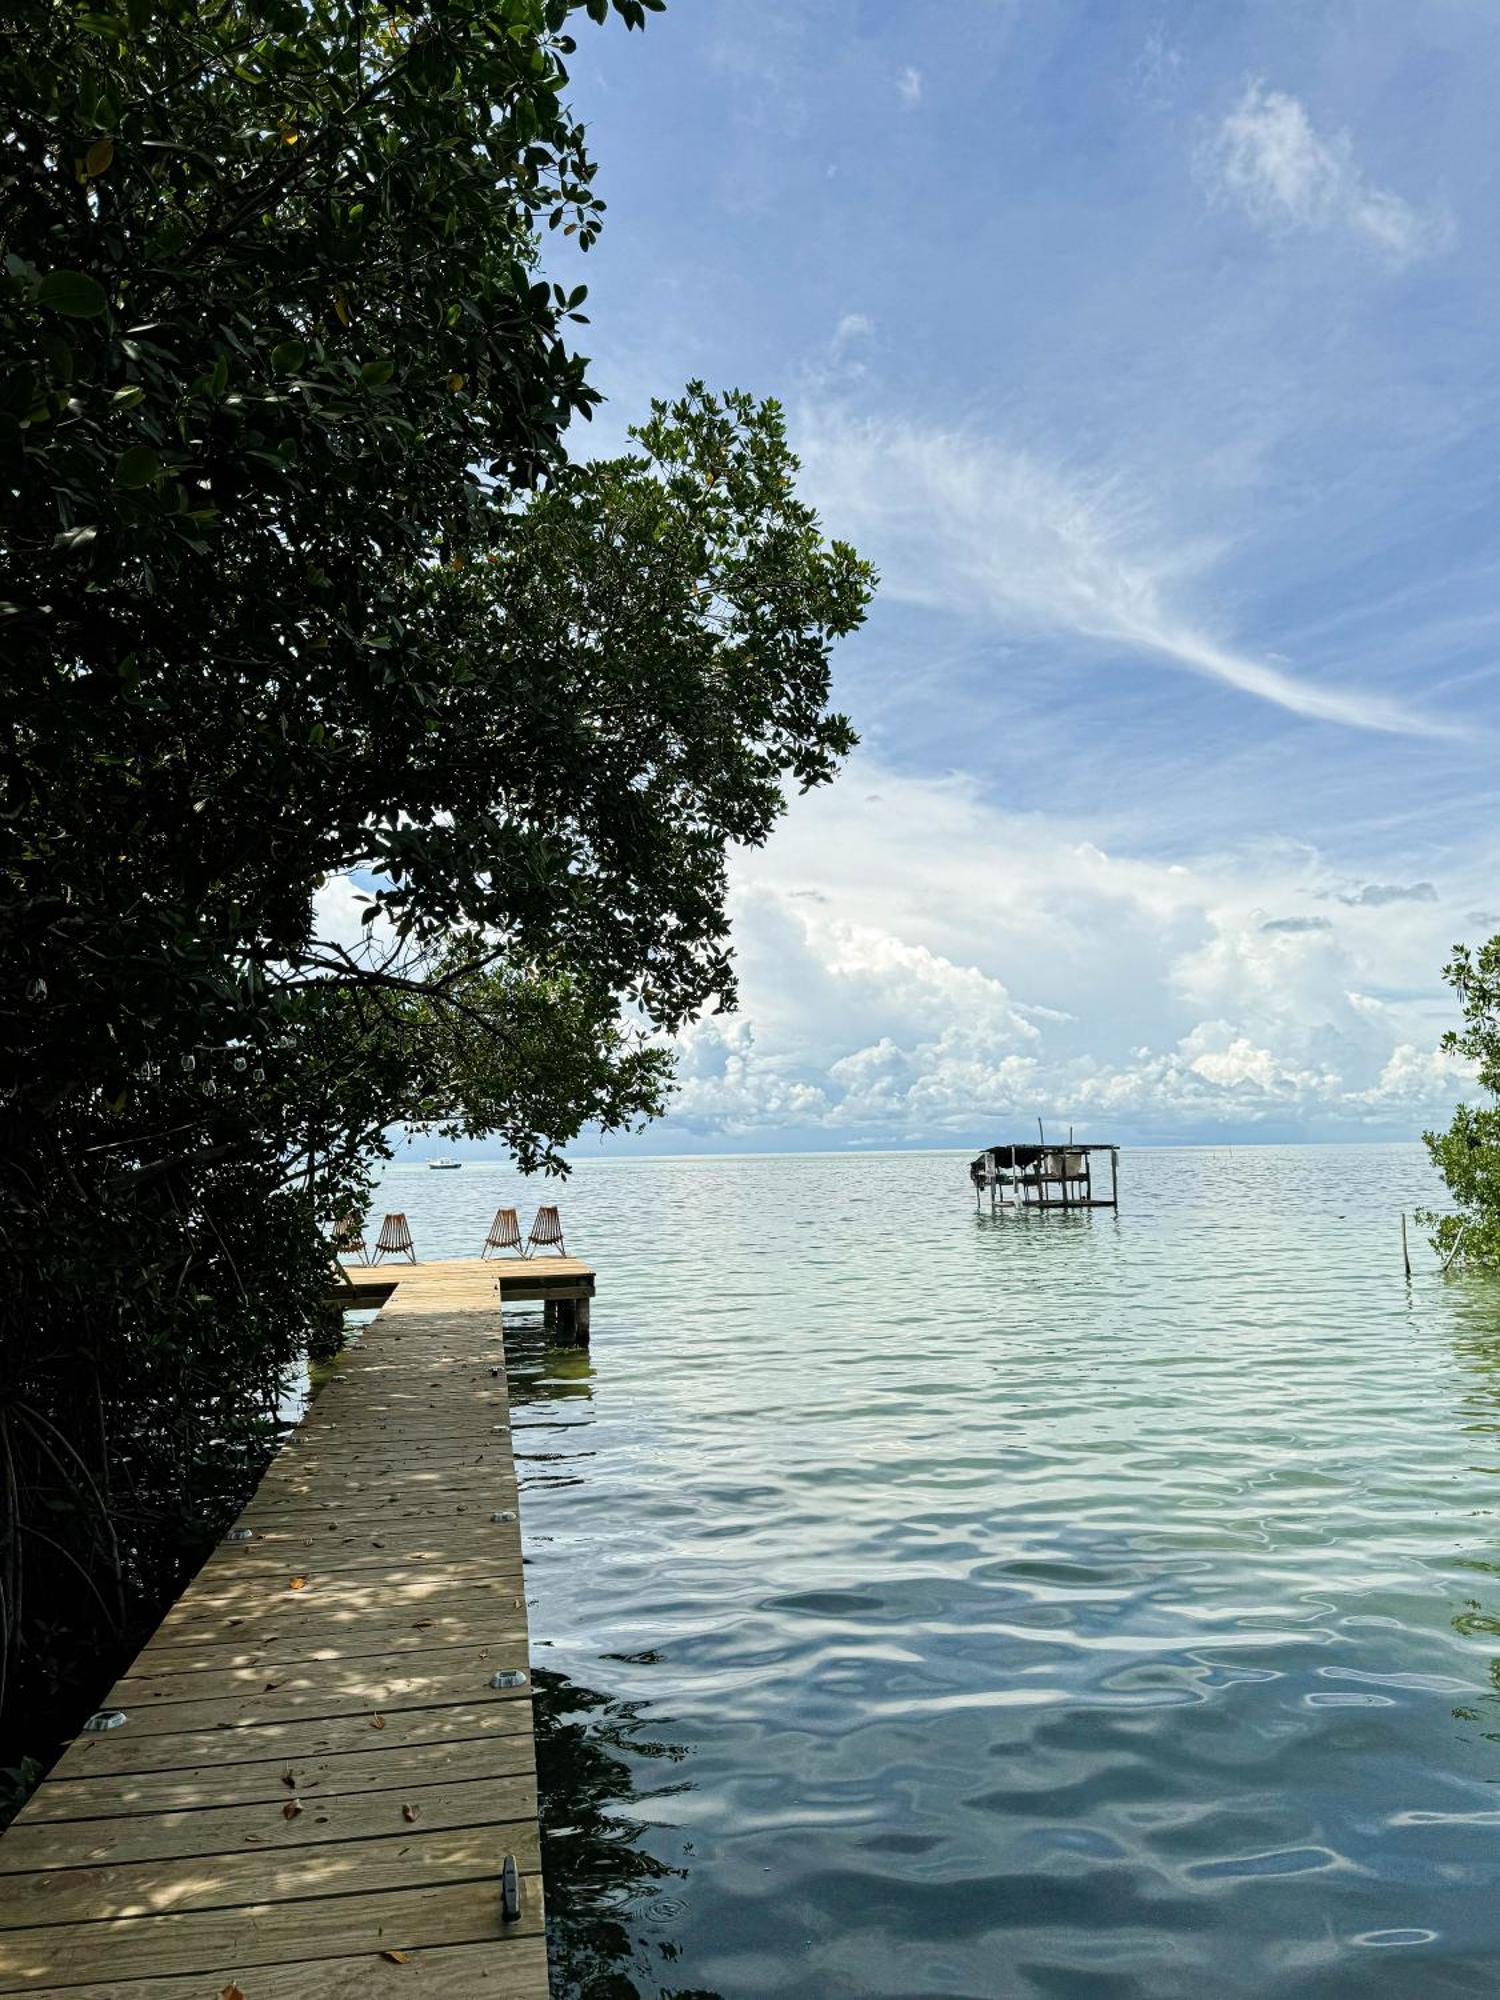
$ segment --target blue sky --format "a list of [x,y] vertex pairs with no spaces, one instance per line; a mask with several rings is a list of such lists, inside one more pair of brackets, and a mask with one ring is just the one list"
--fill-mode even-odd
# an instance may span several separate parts
[[1500,15],[1479,3],[1084,5],[1054,0],[678,0],[641,35],[582,31],[572,99],[592,129],[609,224],[587,265],[604,438],[690,376],[781,397],[825,524],[877,561],[884,582],[867,629],[838,653],[837,690],[864,742],[838,787],[796,805],[768,850],[736,859],[734,905],[745,1005],[688,1035],[679,1102],[651,1149],[969,1143],[1049,1120],[1122,1141],[1407,1137],[1447,1111],[1465,1081],[1435,1050],[1452,1005],[1438,975],[1452,942],[1500,928],[1493,787],[1500,632],[1495,103],[1500,100]]

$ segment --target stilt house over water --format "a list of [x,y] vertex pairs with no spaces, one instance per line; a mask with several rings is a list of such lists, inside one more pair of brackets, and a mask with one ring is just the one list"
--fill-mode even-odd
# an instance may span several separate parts
[[[992,1210],[1003,1203],[1029,1209],[1118,1208],[1118,1146],[1109,1143],[1075,1144],[1071,1140],[1065,1145],[1042,1143],[1004,1143],[987,1148],[971,1162],[969,1172],[979,1205],[987,1188]],[[1109,1158],[1107,1193],[1102,1179],[1103,1155]],[[1096,1186],[1096,1166],[1102,1176]]]

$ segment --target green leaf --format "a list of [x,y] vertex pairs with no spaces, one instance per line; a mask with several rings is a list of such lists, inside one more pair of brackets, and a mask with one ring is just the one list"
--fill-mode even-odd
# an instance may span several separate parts
[[278,372],[288,374],[295,373],[302,365],[306,352],[305,343],[299,340],[289,340],[279,344],[272,349],[271,358],[273,366]]
[[108,310],[108,298],[102,286],[93,278],[82,272],[67,270],[51,271],[42,279],[37,300],[42,306],[71,318],[96,318]]
[[115,477],[117,486],[129,490],[141,489],[153,482],[162,470],[161,462],[156,450],[144,445],[128,448],[117,461]]
[[111,399],[112,406],[117,410],[125,410],[136,406],[144,400],[145,390],[138,385],[130,385],[116,390]]
[[390,381],[394,373],[394,363],[388,360],[375,360],[364,364],[361,369],[361,379],[365,386],[370,387],[382,386]]

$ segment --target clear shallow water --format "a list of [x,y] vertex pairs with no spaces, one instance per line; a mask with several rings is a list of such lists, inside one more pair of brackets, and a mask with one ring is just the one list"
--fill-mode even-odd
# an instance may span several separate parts
[[1413,1284],[1402,1279],[1398,1215],[1435,1193],[1418,1148],[1127,1152],[1119,1217],[976,1215],[962,1154],[586,1163],[563,1188],[521,1183],[505,1168],[392,1169],[377,1206],[405,1208],[422,1255],[475,1253],[497,1203],[559,1199],[570,1247],[600,1269],[591,1356],[546,1351],[536,1312],[514,1314],[511,1349],[534,1655],[547,1680],[542,1772],[560,1995],[901,1996],[1435,1995],[1492,1993],[1500,1967],[1500,1286],[1442,1277],[1415,1231]]

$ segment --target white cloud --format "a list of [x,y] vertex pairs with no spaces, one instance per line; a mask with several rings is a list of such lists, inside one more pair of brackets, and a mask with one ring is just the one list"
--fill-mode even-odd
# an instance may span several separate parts
[[1143,103],[1153,109],[1165,109],[1175,98],[1183,67],[1181,50],[1169,41],[1164,23],[1159,21],[1152,26],[1128,74],[1128,89]]
[[364,919],[371,906],[372,896],[347,873],[324,877],[313,895],[314,934],[320,943],[360,955],[373,947],[381,953],[389,950],[394,940],[389,920],[383,913],[368,925]]
[[[1444,1117],[1469,1077],[1437,1044],[1454,1009],[1436,979],[1472,881],[1440,900],[1326,913],[1350,885],[1305,847],[1161,859],[1109,854],[1065,822],[997,811],[966,781],[905,778],[859,757],[839,786],[798,801],[771,847],[735,860],[733,907],[744,1011],[698,1025],[683,1040],[683,1089],[671,1122],[698,1137],[799,1134],[830,1145],[960,1140],[1044,1118],[1104,1137],[1193,1137],[1295,1130],[1326,1136],[1408,1135]],[[1475,881],[1487,874],[1490,857],[1474,856]]]
[[1073,474],[1026,451],[955,432],[925,430],[909,422],[851,422],[835,411],[804,411],[798,439],[810,483],[829,519],[878,563],[884,594],[942,612],[984,617],[1005,631],[1066,634],[1152,657],[1309,718],[1397,734],[1440,736],[1455,732],[1378,693],[1319,685],[1219,638],[1177,601],[1186,578],[1207,566],[1214,550],[1191,542],[1172,544],[1119,478]]
[[1366,240],[1395,265],[1406,265],[1447,246],[1453,235],[1452,219],[1437,208],[1422,209],[1397,194],[1370,184],[1355,161],[1348,134],[1320,135],[1299,99],[1253,80],[1216,133],[1208,163],[1212,182],[1221,193],[1237,201],[1252,221],[1263,228],[1323,231],[1341,227]]
[[872,337],[874,332],[874,321],[862,312],[851,312],[842,316],[838,322],[830,346],[835,359],[840,357],[853,343]]
[[898,74],[896,88],[903,105],[909,108],[915,107],[921,100],[923,95],[923,77],[921,72],[914,67],[906,66]]

